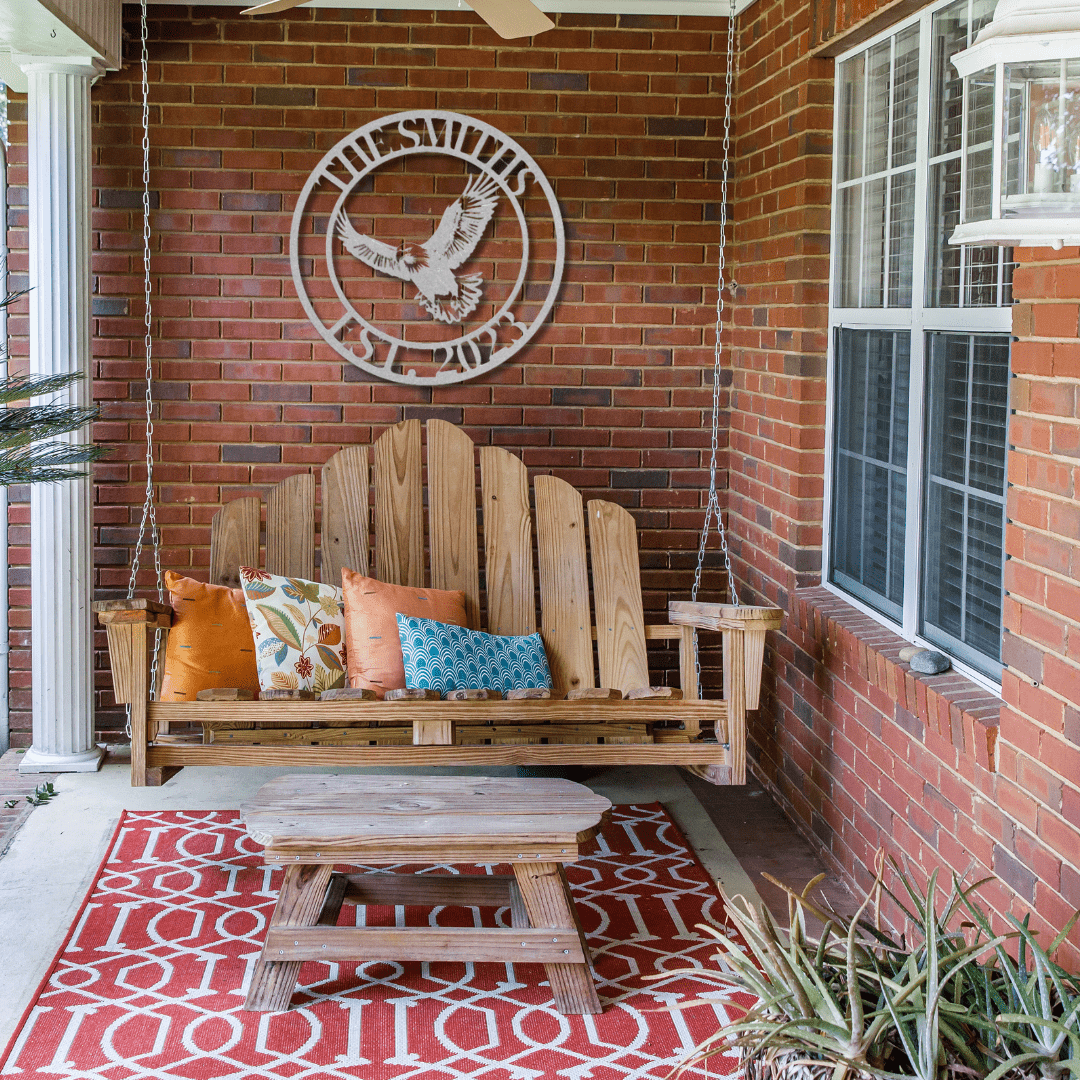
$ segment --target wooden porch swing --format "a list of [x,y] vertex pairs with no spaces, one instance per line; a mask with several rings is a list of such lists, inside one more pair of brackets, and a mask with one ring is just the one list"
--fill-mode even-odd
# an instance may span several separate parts
[[[572,486],[551,475],[534,478],[542,636],[555,688],[548,700],[372,701],[327,696],[330,700],[161,702],[149,699],[151,661],[163,656],[173,610],[165,603],[142,599],[97,602],[94,606],[107,631],[116,700],[131,708],[132,784],[161,783],[168,770],[184,765],[376,765],[677,764],[697,767],[716,782],[745,783],[745,712],[758,706],[766,630],[779,625],[779,609],[680,602],[669,604],[669,625],[646,626],[640,586],[636,525],[627,510],[609,501],[584,501]],[[471,628],[512,635],[536,632],[533,532],[526,469],[520,459],[498,447],[479,448],[486,612],[482,611],[476,519],[476,448],[465,432],[441,420],[427,423],[427,507],[431,587],[463,590]],[[421,425],[414,419],[387,429],[374,443],[374,570],[386,582],[417,587],[425,585]],[[342,566],[369,573],[369,465],[367,448],[353,446],[336,453],[322,469],[321,578],[338,583]],[[266,497],[265,570],[311,580],[315,570],[315,476],[304,472],[279,483]],[[248,496],[225,505],[212,520],[210,582],[237,587],[240,565],[259,566],[261,499]],[[694,629],[717,630],[723,637],[724,700],[702,700],[699,695]],[[647,641],[678,642],[681,688],[650,687]],[[587,527],[595,618],[590,614]],[[196,724],[201,734],[175,730]],[[600,682],[592,659],[595,640]]]
[[[319,700],[221,700],[227,693],[202,694],[219,700],[159,701],[155,692],[172,621],[172,608],[165,602],[154,500],[150,237],[148,73],[146,0],[142,0],[143,216],[145,309],[147,478],[141,525],[126,598],[92,605],[107,632],[115,698],[130,709],[132,785],[155,785],[186,765],[443,766],[680,764],[717,783],[745,783],[746,711],[758,707],[766,631],[781,625],[779,608],[740,606],[727,553],[717,491],[721,321],[726,286],[724,248],[727,203],[734,8],[729,11],[727,101],[720,195],[721,221],[709,494],[691,601],[669,603],[668,625],[645,625],[635,522],[626,509],[607,501],[584,501],[571,484],[544,474],[533,480],[542,636],[555,687],[548,698],[524,690],[524,699],[411,700],[366,700],[330,690]],[[533,526],[526,469],[518,457],[491,445],[477,449],[464,431],[437,419],[427,423],[427,500],[423,491],[421,424],[413,419],[389,428],[375,441],[372,463],[367,446],[346,447],[321,469],[321,516],[316,513],[315,475],[308,472],[287,478],[266,494],[264,569],[273,574],[313,579],[318,521],[321,581],[339,585],[343,566],[400,585],[464,591],[469,626],[505,636],[536,631]],[[236,587],[241,566],[259,566],[262,507],[259,497],[246,497],[223,506],[212,519],[210,583]],[[710,527],[714,517],[725,560],[732,605],[696,603]],[[723,700],[700,699],[696,631],[720,631],[723,651]],[[648,641],[678,642],[681,688],[650,686],[647,646]],[[139,561],[148,529],[154,557],[158,600],[135,597]],[[425,575],[424,505],[427,509],[428,571]],[[482,504],[482,544],[476,519],[478,489]],[[480,561],[484,566],[486,612],[482,607]],[[374,516],[369,504],[373,466]]]

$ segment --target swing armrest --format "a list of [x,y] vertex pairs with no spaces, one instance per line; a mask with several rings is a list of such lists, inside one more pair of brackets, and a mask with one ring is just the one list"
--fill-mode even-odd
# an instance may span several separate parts
[[154,600],[143,598],[97,601],[92,604],[92,609],[98,616],[99,621],[103,626],[144,623],[153,629],[169,629],[172,624],[173,609],[170,605]]
[[783,612],[781,608],[758,606],[739,606],[687,601],[670,601],[668,607],[669,620],[673,625],[690,626],[703,630],[721,631],[730,630],[774,630],[780,628]]
[[[154,600],[140,599],[101,601],[92,604],[100,623],[106,627],[115,701],[119,704],[132,704],[140,699],[144,704],[150,690],[147,677],[155,640],[158,636],[164,641],[172,624],[172,607]],[[159,635],[150,633],[150,631],[164,631]]]

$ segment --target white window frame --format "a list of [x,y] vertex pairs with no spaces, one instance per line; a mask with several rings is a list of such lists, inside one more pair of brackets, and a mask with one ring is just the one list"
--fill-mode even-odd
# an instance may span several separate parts
[[[839,238],[840,140],[841,113],[839,98],[841,64],[915,23],[920,24],[918,108],[914,203],[915,207],[911,308],[842,308],[835,306],[838,264],[835,247],[830,257],[823,510],[822,585],[854,607],[915,644],[939,651],[947,651],[918,634],[922,571],[921,546],[924,498],[926,334],[932,331],[1012,334],[1012,307],[967,307],[934,309],[925,307],[928,206],[930,99],[933,15],[954,1],[939,0],[908,19],[902,20],[836,57],[834,71],[834,104],[831,236]],[[835,437],[836,338],[840,327],[851,329],[909,330],[911,337],[910,356],[903,620],[899,623],[830,581]],[[952,655],[952,668],[996,694],[1001,692],[1000,675],[996,681]],[[964,196],[968,147],[961,152],[961,200]],[[961,274],[959,298],[964,299],[964,282]],[[963,107],[963,124],[966,132],[967,108]]]

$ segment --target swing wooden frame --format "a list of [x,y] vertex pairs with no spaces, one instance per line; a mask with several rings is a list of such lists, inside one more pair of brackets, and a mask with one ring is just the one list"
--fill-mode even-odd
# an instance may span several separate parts
[[[173,612],[167,604],[145,599],[100,601],[93,605],[107,631],[116,702],[130,706],[132,785],[159,785],[179,767],[197,765],[435,766],[680,764],[719,784],[746,782],[746,710],[758,707],[766,631],[780,626],[778,608],[672,602],[667,625],[647,626],[644,622],[636,526],[625,508],[598,499],[584,504],[575,488],[554,476],[537,475],[533,482],[542,634],[556,690],[551,700],[388,701],[219,701],[167,702],[151,700],[151,663],[162,665]],[[507,450],[488,445],[477,449],[463,430],[441,420],[427,422],[427,500],[419,420],[389,427],[374,443],[373,478],[366,446],[347,447],[328,460],[321,473],[320,572],[323,581],[338,583],[342,566],[370,573],[369,532],[374,531],[374,573],[381,581],[464,591],[470,626],[499,634],[527,634],[537,630],[532,511],[525,465]],[[266,495],[264,568],[271,573],[313,579],[316,567],[315,475],[303,472],[279,483]],[[236,587],[241,565],[259,565],[262,506],[258,496],[236,499],[219,509],[212,522],[210,581]],[[695,635],[699,629],[722,634],[724,697],[713,701],[699,698]],[[677,642],[682,693],[650,686],[647,641]],[[482,536],[476,520],[478,490],[482,509]],[[429,573],[425,575],[425,505]],[[482,558],[486,591],[480,592]]]

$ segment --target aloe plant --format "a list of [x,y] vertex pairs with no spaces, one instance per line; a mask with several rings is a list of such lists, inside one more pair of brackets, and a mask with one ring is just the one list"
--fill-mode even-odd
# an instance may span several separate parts
[[[655,979],[689,975],[752,994],[758,999],[746,1014],[713,1033],[677,1071],[713,1054],[735,1050],[742,1056],[749,1080],[771,1077],[835,1080],[878,1078],[882,1080],[1026,1080],[1080,1077],[1080,981],[1055,963],[1052,955],[1078,920],[1079,912],[1045,949],[1026,921],[1011,919],[1013,931],[998,936],[972,895],[984,882],[966,885],[955,874],[943,904],[938,902],[938,874],[932,874],[924,890],[894,863],[899,892],[884,889],[884,861],[879,854],[874,885],[856,914],[849,920],[821,909],[809,897],[818,877],[799,893],[770,878],[789,895],[789,930],[781,929],[766,908],[723,895],[738,938],[702,925],[719,943],[718,968],[671,971]],[[910,940],[883,932],[877,911],[884,892],[902,908],[913,928]],[[814,938],[807,934],[808,915],[822,921],[822,931]],[[1018,950],[1015,960],[1006,946],[1011,942]]]

